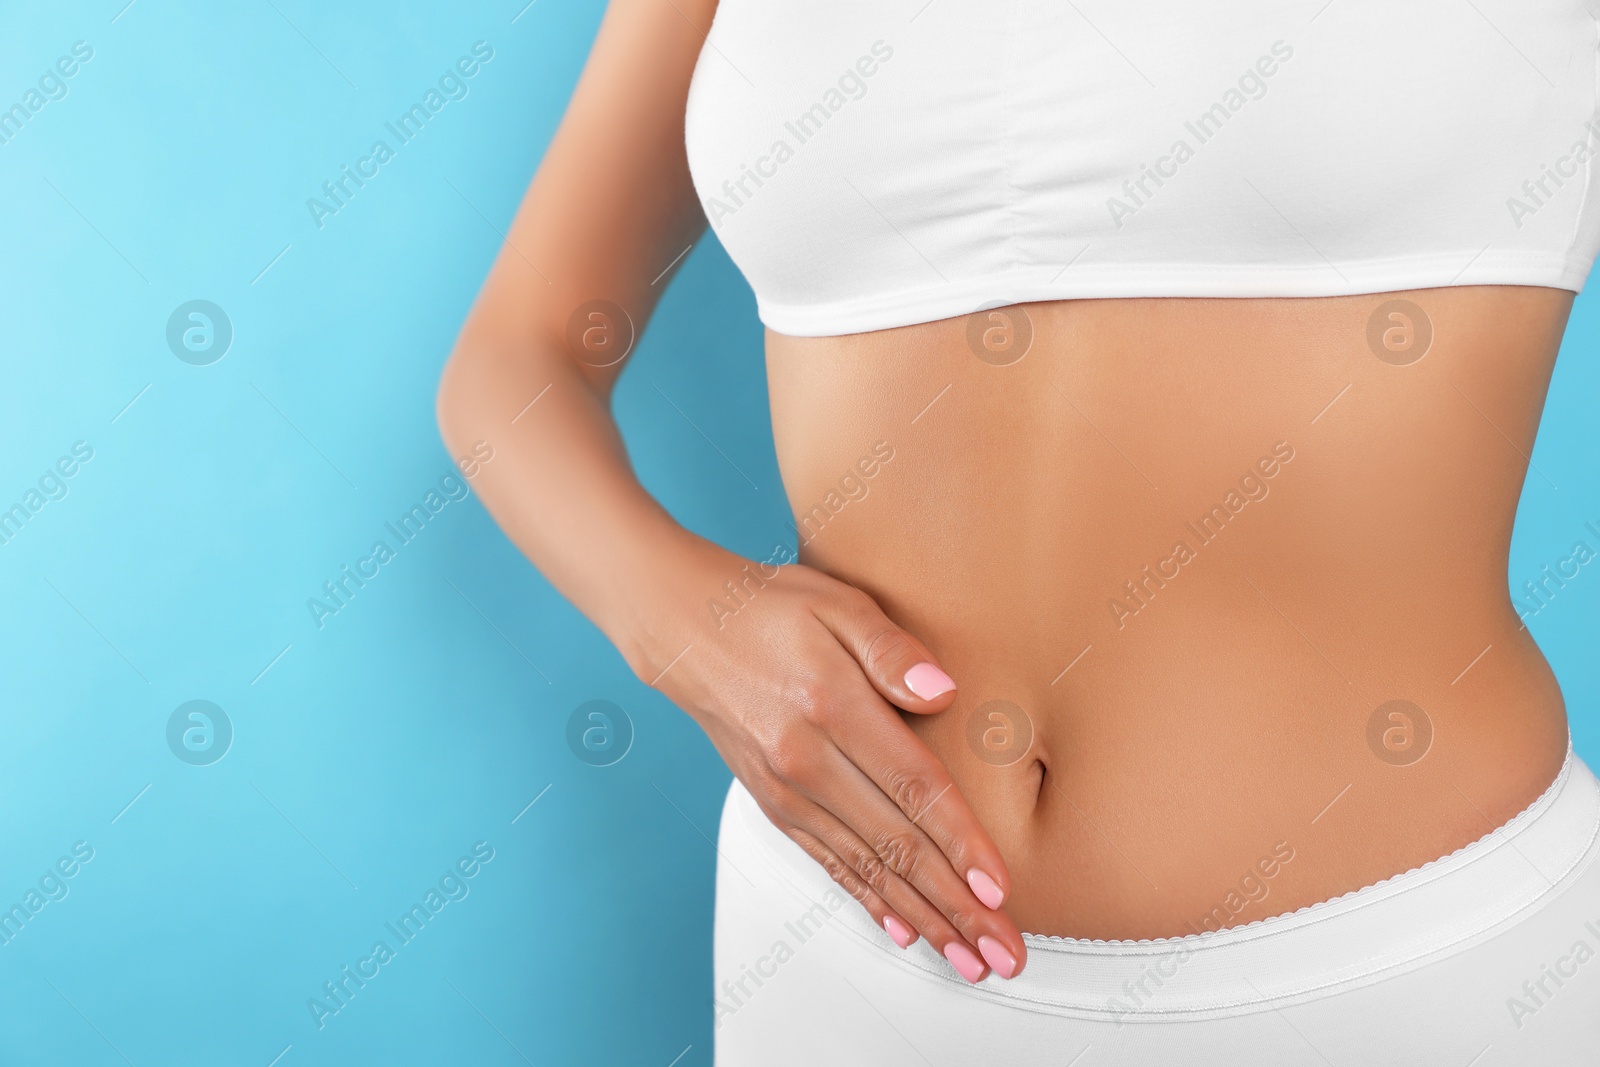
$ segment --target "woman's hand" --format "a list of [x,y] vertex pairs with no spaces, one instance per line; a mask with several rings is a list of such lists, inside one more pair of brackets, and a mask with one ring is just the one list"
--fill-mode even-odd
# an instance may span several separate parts
[[654,680],[648,674],[666,665],[635,665],[637,673],[694,717],[770,820],[815,859],[904,948],[923,935],[968,981],[978,982],[990,968],[1007,979],[1022,971],[1026,950],[1016,926],[1001,909],[1010,881],[999,851],[955,787],[948,771],[899,716],[895,708],[926,715],[943,711],[953,703],[955,687],[922,644],[888,619],[870,595],[802,564],[757,569],[738,556],[724,555],[685,584],[731,609],[724,580],[739,581],[742,605],[737,612],[706,610],[704,630],[697,626],[686,651]]

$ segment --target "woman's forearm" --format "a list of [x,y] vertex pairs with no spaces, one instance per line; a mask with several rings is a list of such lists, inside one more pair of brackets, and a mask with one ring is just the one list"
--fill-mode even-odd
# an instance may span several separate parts
[[[801,563],[746,571],[747,561],[679,527],[636,480],[608,403],[621,363],[612,350],[568,350],[573,310],[616,304],[642,329],[674,268],[705,230],[706,220],[689,174],[684,117],[690,82],[715,10],[715,0],[611,0],[585,72],[474,305],[442,380],[437,410],[445,441],[457,456],[495,449],[472,479],[489,511],[521,551],[618,646],[634,673],[692,716],[765,811],[902,945],[923,936],[975,982],[993,966],[1009,978],[1024,965],[1027,946],[1001,907],[1010,880],[1003,859],[944,768],[899,714],[938,714],[954,703],[954,685],[919,641],[890,620],[867,593]],[[707,605],[736,580],[748,590],[733,626]]]
[[610,408],[605,384],[592,381],[555,339],[516,338],[469,321],[444,372],[438,399],[438,420],[451,454],[464,455],[480,440],[493,448],[493,462],[482,465],[473,483],[487,509],[508,536],[552,584],[611,639],[637,674],[648,680],[677,653],[671,645],[694,595],[688,591],[696,575],[723,565],[731,554],[680,527],[637,481]]

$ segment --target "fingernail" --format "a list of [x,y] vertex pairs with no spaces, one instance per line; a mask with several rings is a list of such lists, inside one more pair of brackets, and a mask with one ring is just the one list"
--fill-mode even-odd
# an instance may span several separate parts
[[887,933],[896,944],[903,949],[908,947],[916,940],[917,935],[893,916],[885,916],[883,922],[884,927]]
[[904,678],[905,685],[914,694],[923,699],[933,699],[956,688],[954,680],[932,663],[922,662],[909,669]]
[[943,954],[960,975],[971,983],[976,983],[984,969],[984,964],[963,942],[953,941],[945,946]]
[[982,956],[992,969],[1003,978],[1010,979],[1015,974],[1016,960],[1000,941],[990,936],[980,936],[977,943]]
[[1003,901],[1003,894],[998,885],[993,879],[980,869],[974,868],[967,873],[967,881],[975,896],[987,907],[992,910],[999,909]]

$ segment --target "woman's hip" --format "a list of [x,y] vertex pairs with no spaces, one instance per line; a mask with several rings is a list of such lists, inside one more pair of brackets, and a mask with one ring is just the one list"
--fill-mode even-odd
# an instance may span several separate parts
[[1600,785],[1584,762],[1571,755],[1550,789],[1514,819],[1456,853],[1350,894],[1248,925],[1186,937],[1139,941],[1088,941],[1028,935],[1029,965],[1019,978],[968,985],[923,941],[903,952],[795,845],[768,822],[739,782],[730,788],[719,839],[713,1015],[719,1067],[821,1063],[922,1064],[1184,1064],[1473,1063],[1564,1065],[1593,1062],[1600,1044]]

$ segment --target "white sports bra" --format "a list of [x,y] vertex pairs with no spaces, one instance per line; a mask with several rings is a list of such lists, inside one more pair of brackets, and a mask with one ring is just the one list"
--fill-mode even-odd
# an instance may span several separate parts
[[788,335],[839,335],[947,318],[1002,304],[1066,298],[1318,296],[1470,284],[1522,284],[1580,290],[1600,248],[1600,28],[1579,0],[1216,0],[1145,6],[1092,0],[722,0],[691,81],[686,118],[688,163],[708,220],[754,290],[762,322]]

